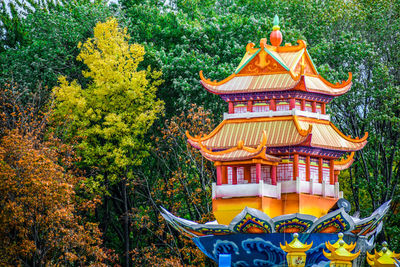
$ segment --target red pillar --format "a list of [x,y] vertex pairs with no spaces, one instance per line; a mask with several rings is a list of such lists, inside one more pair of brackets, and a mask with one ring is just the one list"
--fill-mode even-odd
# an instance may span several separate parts
[[334,178],[335,180],[334,181],[335,183],[338,182],[338,176],[340,173],[341,172],[337,170],[335,171],[334,172]]
[[244,167],[244,179],[247,180],[247,181],[250,185],[251,181],[251,172],[250,165],[249,167],[248,165]]
[[305,111],[305,108],[306,102],[303,98],[301,101],[301,110],[304,111]]
[[322,183],[323,179],[323,158],[319,158],[318,161],[319,178],[319,183]]
[[232,167],[232,184],[236,185],[237,183],[237,167]]
[[222,168],[222,184],[228,184],[228,179],[227,170],[227,166],[221,166]]
[[222,183],[222,169],[221,165],[217,165],[219,166],[216,166],[217,172],[217,185],[221,185]]
[[277,167],[278,166],[275,165],[271,166],[271,179],[272,185],[276,185],[277,183]]
[[253,110],[253,101],[249,100],[248,102],[247,100],[247,110],[248,112],[252,112]]
[[316,112],[316,102],[314,101],[312,101],[312,112]]
[[261,163],[257,163],[256,166],[256,183],[260,183],[259,182],[261,179]]
[[326,105],[327,104],[323,103],[321,105],[321,112],[322,114],[326,114]]
[[296,180],[299,175],[298,166],[299,160],[299,156],[298,154],[294,154],[293,167],[293,180]]
[[335,182],[334,167],[334,161],[332,158],[330,161],[330,184],[332,184],[332,186]]
[[228,110],[229,114],[233,114],[234,112],[234,105],[232,101],[230,101],[228,102],[229,108],[229,112]]
[[310,165],[311,167],[310,160],[310,156],[306,156],[306,181],[310,181]]
[[289,108],[290,110],[295,109],[295,106],[296,102],[295,98],[290,98],[289,101]]
[[270,102],[270,110],[275,111],[276,111],[276,100],[275,99],[271,99]]

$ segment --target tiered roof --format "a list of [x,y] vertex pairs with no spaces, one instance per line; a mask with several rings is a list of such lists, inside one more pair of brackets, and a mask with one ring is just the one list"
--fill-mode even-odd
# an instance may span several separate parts
[[240,140],[243,140],[245,146],[253,148],[259,146],[259,137],[264,130],[266,133],[266,146],[269,148],[273,147],[294,146],[309,146],[317,148],[341,151],[357,151],[363,148],[367,142],[368,132],[361,138],[351,138],[346,136],[335,127],[330,121],[313,119],[312,118],[292,116],[285,116],[283,117],[269,117],[245,119],[233,119],[225,120],[213,131],[208,135],[196,138],[188,135],[189,141],[194,147],[201,148],[201,146],[211,151],[225,150],[235,147]]
[[297,46],[288,45],[275,47],[266,44],[266,39],[260,40],[260,48],[254,48],[254,43],[248,44],[246,48],[247,51],[239,65],[234,73],[225,79],[219,82],[209,80],[204,77],[202,72],[200,72],[201,83],[205,89],[215,94],[220,95],[243,93],[265,92],[295,90],[331,96],[338,96],[344,94],[350,89],[352,76],[350,72],[348,80],[341,83],[333,84],[327,81],[318,73],[308,52],[307,51],[305,41],[299,40]]
[[262,135],[262,139],[260,140],[258,145],[256,148],[245,146],[243,140],[239,140],[236,146],[225,150],[216,152],[208,149],[203,145],[201,141],[197,142],[200,147],[200,151],[204,157],[211,161],[240,161],[252,159],[259,159],[271,162],[280,162],[282,159],[267,154],[266,151],[267,135],[265,130]]

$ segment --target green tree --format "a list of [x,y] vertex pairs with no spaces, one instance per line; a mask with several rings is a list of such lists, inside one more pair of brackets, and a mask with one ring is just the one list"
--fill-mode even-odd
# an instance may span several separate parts
[[[29,102],[34,94],[41,99],[37,102],[43,105],[47,104],[51,90],[57,83],[58,75],[65,75],[78,80],[82,83],[86,81],[81,72],[85,65],[75,60],[79,52],[77,47],[78,43],[83,41],[93,34],[93,28],[97,22],[104,21],[115,13],[106,3],[100,2],[91,3],[91,1],[85,0],[83,1],[62,1],[70,3],[59,3],[55,6],[48,6],[44,7],[40,5],[32,9],[23,9],[26,17],[15,14],[11,17],[9,24],[13,27],[21,28],[21,31],[9,28],[3,29],[8,35],[21,35],[14,45],[9,44],[4,46],[5,50],[0,51],[0,84],[10,83],[17,84],[23,102]],[[7,25],[4,16],[0,24]],[[3,16],[8,15],[7,10],[0,9],[4,12]],[[10,3],[11,7],[18,3]],[[46,1],[40,1],[43,5]],[[22,7],[14,7],[18,10]]]
[[[117,19],[110,19],[103,23],[98,23],[94,29],[94,38],[90,38],[83,44],[79,44],[80,53],[77,58],[89,68],[82,75],[92,80],[86,87],[82,87],[77,81],[68,82],[64,76],[59,79],[60,85],[54,88],[57,104],[54,118],[59,121],[66,119],[67,132],[64,138],[77,138],[79,154],[82,158],[81,167],[87,169],[91,174],[87,181],[92,186],[93,190],[104,190],[104,208],[105,213],[102,219],[103,230],[107,232],[109,223],[117,233],[123,247],[126,267],[130,261],[129,257],[132,235],[130,215],[133,203],[130,190],[134,184],[134,167],[140,165],[143,159],[148,153],[148,144],[144,141],[143,137],[159,114],[163,111],[163,101],[157,100],[155,94],[158,86],[163,82],[159,79],[161,72],[137,69],[145,53],[143,46],[128,43],[129,37],[127,30],[118,28]],[[111,198],[115,207],[116,216],[121,218],[121,223],[111,218],[108,206]]]

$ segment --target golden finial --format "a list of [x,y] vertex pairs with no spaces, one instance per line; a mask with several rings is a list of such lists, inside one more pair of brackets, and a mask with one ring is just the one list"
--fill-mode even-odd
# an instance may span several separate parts
[[395,258],[398,258],[400,255],[393,252],[387,248],[387,242],[383,242],[381,251],[377,252],[376,249],[374,254],[369,254],[371,253],[367,252],[367,261],[370,266],[376,266],[380,267],[385,266],[397,266],[396,263]]
[[299,234],[295,233],[293,235],[293,239],[288,245],[287,241],[285,241],[285,245],[284,247],[281,243],[280,245],[281,249],[289,254],[287,254],[287,258],[288,266],[291,267],[301,267],[305,266],[306,260],[306,254],[305,252],[311,248],[313,243],[309,244],[304,244],[300,241],[298,239]]
[[360,253],[360,251],[359,251],[355,253],[351,253],[351,251],[355,248],[356,244],[357,243],[351,243],[350,245],[346,244],[344,240],[343,239],[343,234],[339,232],[338,238],[339,236],[339,240],[335,243],[333,245],[328,242],[325,243],[326,246],[331,253],[328,253],[323,250],[323,253],[325,257],[331,261],[330,266],[336,266],[351,267],[352,265],[351,261],[358,257]]

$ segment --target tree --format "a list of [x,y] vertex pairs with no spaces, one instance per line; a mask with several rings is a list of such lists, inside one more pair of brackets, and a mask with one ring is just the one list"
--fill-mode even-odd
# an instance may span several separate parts
[[[82,159],[81,168],[86,169],[90,175],[87,182],[95,190],[103,191],[104,199],[104,215],[101,219],[103,231],[107,233],[110,223],[117,233],[122,244],[126,266],[130,265],[129,253],[131,245],[131,236],[130,215],[133,202],[129,185],[133,185],[134,179],[133,168],[141,164],[142,160],[148,153],[148,147],[143,137],[159,114],[163,111],[163,102],[156,99],[156,89],[162,82],[159,78],[162,73],[149,69],[140,71],[139,66],[145,53],[143,46],[128,43],[129,37],[126,29],[120,29],[116,19],[110,19],[103,23],[98,23],[94,29],[94,38],[90,38],[83,44],[79,44],[80,53],[77,58],[88,67],[82,74],[92,81],[84,88],[76,81],[68,82],[64,76],[59,79],[60,85],[54,88],[55,97],[57,102],[54,119],[60,122],[65,121],[66,133],[63,137],[66,141],[78,137],[78,152]],[[121,222],[113,220],[110,213],[110,199],[115,208],[117,218],[121,218]]]
[[[20,10],[24,15],[13,14],[9,19],[7,9],[2,9],[1,5],[6,6],[4,2],[0,3],[0,23],[5,27],[9,25],[4,31],[9,35],[15,36],[19,39],[13,44],[7,44],[3,52],[0,47],[0,84],[18,84],[18,89],[21,94],[21,100],[25,103],[30,101],[34,94],[41,99],[40,103],[44,105],[48,102],[51,90],[57,84],[58,76],[65,75],[78,80],[82,83],[86,81],[81,73],[84,65],[75,59],[79,52],[77,44],[84,41],[93,34],[93,28],[97,22],[103,21],[116,13],[105,2],[99,1],[80,0],[76,1],[33,1],[28,7],[18,6],[18,3],[25,3],[25,1],[10,1],[10,10]],[[2,41],[7,42],[8,38]]]
[[68,174],[58,161],[64,161],[59,154],[61,148],[53,142],[41,142],[32,134],[21,135],[15,130],[5,135],[0,142],[0,210],[0,266],[15,266],[23,265],[27,266],[80,265],[103,265],[106,256],[101,246],[100,233],[96,224],[87,222],[77,214],[78,206],[75,200],[74,188],[79,182],[78,177]]

